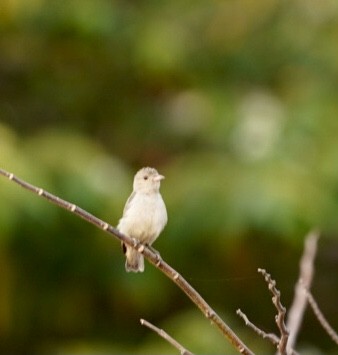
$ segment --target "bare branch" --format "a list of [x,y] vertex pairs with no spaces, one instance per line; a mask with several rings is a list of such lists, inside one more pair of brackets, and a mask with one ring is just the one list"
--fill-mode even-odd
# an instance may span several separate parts
[[251,322],[245,314],[239,309],[236,312],[236,314],[240,316],[244,321],[246,326],[247,326],[253,330],[255,332],[261,337],[264,339],[268,339],[273,345],[278,346],[280,340],[275,334],[271,333],[267,333],[263,331]]
[[286,355],[287,353],[286,348],[289,334],[286,328],[285,324],[285,320],[286,308],[282,305],[280,295],[280,291],[276,287],[276,281],[272,279],[270,274],[269,274],[263,269],[258,269],[258,272],[264,276],[265,280],[268,284],[269,289],[273,295],[272,300],[273,303],[278,312],[275,318],[276,323],[280,331],[281,336],[277,348],[278,352],[282,355]]
[[57,205],[62,208],[67,210],[115,237],[127,245],[135,249],[140,253],[153,265],[160,270],[178,286],[191,300],[201,311],[222,333],[241,354],[249,355],[254,354],[239,338],[234,332],[209,305],[195,289],[174,269],[162,259],[157,252],[152,250],[136,240],[121,233],[115,228],[106,222],[96,217],[85,210],[48,192],[29,183],[0,168],[0,174],[6,177],[11,181],[32,192],[46,199],[50,202]]
[[300,272],[298,281],[295,286],[295,293],[293,302],[288,313],[286,326],[289,331],[289,337],[287,349],[291,349],[295,347],[298,334],[307,304],[307,298],[303,287],[310,290],[314,272],[314,262],[317,250],[317,243],[319,236],[319,231],[311,231],[305,238],[303,254],[300,261]]
[[194,355],[190,351],[185,348],[173,338],[162,329],[159,328],[147,321],[143,319],[140,320],[141,325],[143,325],[147,327],[152,330],[180,351],[181,355]]
[[[244,320],[245,324],[260,336],[264,339],[268,339],[271,343],[277,347],[279,345],[280,339],[273,333],[267,333],[262,330],[259,328],[249,320],[247,316],[239,309],[238,309],[236,313]],[[291,355],[298,355],[298,354],[294,349],[290,349],[287,353]]]
[[336,332],[330,325],[321,311],[318,305],[310,291],[304,287],[303,289],[310,305],[315,315],[319,322],[334,342],[338,345],[338,335]]

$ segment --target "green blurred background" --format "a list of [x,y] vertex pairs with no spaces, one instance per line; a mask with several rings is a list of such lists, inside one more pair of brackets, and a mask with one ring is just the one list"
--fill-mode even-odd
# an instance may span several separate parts
[[[162,193],[168,208],[169,224],[155,245],[164,259],[180,272],[226,320],[246,343],[257,353],[274,353],[274,348],[251,332],[234,313],[240,307],[262,330],[277,332],[274,320],[275,313],[267,287],[256,271],[258,267],[266,268],[278,282],[284,306],[291,304],[304,237],[314,226],[323,231],[317,258],[313,293],[333,326],[338,329],[338,219],[338,3],[333,0],[257,0],[192,1],[36,0],[0,0],[0,165],[20,177],[82,207],[116,226],[126,200],[131,191],[133,175],[141,166],[155,166],[166,178],[162,185]],[[126,274],[119,243],[86,222],[1,178],[0,183],[0,352],[22,354],[175,353],[174,349],[138,322],[142,317],[163,328],[195,353],[228,354],[235,352],[174,284],[146,262],[145,274]],[[297,348],[312,354],[338,354],[337,350],[311,313],[307,311]]]

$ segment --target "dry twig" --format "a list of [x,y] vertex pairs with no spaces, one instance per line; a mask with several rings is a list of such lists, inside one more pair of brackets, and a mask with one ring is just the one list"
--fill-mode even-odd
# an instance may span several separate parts
[[106,222],[96,217],[85,210],[44,190],[29,183],[0,168],[0,174],[6,177],[11,181],[32,192],[46,199],[50,202],[62,208],[67,210],[115,237],[127,245],[134,248],[146,258],[153,265],[160,270],[178,286],[191,300],[201,311],[222,333],[241,354],[249,355],[254,354],[239,338],[233,331],[209,305],[195,289],[174,269],[161,258],[158,253],[134,239],[127,236],[121,233],[115,228]]
[[273,345],[278,346],[280,340],[275,334],[271,333],[267,333],[262,330],[252,323],[244,313],[239,309],[236,312],[236,314],[240,316],[244,321],[246,326],[247,326],[250,328],[255,332],[261,337],[264,339],[268,339]]
[[296,283],[295,290],[295,294],[292,305],[289,309],[286,326],[290,333],[287,348],[288,350],[294,348],[303,317],[307,304],[307,298],[304,291],[304,287],[308,290],[310,289],[314,272],[314,261],[317,250],[317,243],[319,236],[319,231],[311,231],[305,238],[303,254],[300,261],[300,270],[298,282]]
[[286,308],[282,305],[280,295],[280,291],[276,287],[276,281],[272,279],[270,274],[269,274],[263,269],[258,269],[258,272],[264,276],[265,280],[268,284],[269,289],[273,295],[272,300],[274,305],[278,312],[275,318],[276,323],[279,329],[281,336],[277,348],[278,352],[282,355],[286,355],[287,353],[286,348],[289,334],[285,324],[285,320]]
[[194,355],[190,351],[185,348],[173,338],[162,329],[159,328],[147,321],[143,319],[140,320],[141,325],[143,325],[147,327],[152,330],[180,351],[181,355]]
[[[270,341],[273,345],[277,347],[280,341],[280,337],[279,339],[274,333],[267,333],[262,330],[259,328],[249,320],[247,316],[239,309],[235,313],[240,316],[244,321],[246,326],[250,328],[260,336],[264,339],[266,339]],[[294,355],[298,355],[298,353],[293,349],[289,349],[288,351],[287,349],[287,354]]]
[[310,291],[304,287],[303,289],[310,305],[315,315],[319,322],[334,342],[338,345],[338,335],[335,331],[330,325],[321,311],[318,305]]

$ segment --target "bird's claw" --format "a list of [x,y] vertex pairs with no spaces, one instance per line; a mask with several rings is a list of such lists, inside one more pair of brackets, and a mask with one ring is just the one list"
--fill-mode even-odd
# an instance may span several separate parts
[[163,260],[162,259],[160,253],[150,245],[146,243],[146,245],[156,256],[157,261]]

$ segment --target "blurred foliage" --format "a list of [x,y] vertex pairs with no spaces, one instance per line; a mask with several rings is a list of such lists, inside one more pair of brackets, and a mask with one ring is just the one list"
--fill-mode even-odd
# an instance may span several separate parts
[[[314,1],[238,0],[213,1],[23,0],[1,0],[0,8],[0,165],[24,179],[80,206],[115,225],[131,190],[133,174],[142,166],[156,166],[166,177],[161,190],[169,211],[169,224],[155,245],[164,258],[184,275],[257,353],[274,352],[268,343],[259,339],[236,318],[235,311],[239,307],[264,330],[275,331],[274,310],[264,282],[256,272],[257,267],[265,267],[277,281],[285,306],[290,305],[305,233],[316,226],[322,230],[313,292],[334,327],[338,328],[337,294],[338,232],[338,102],[336,96],[338,85],[338,4],[333,0]],[[1,178],[0,188],[0,353],[174,353],[170,346],[139,324],[139,318],[145,318],[163,328],[195,353],[234,353],[229,345],[170,281],[148,264],[143,275],[126,274],[119,244],[83,221]],[[299,348],[314,353],[338,354],[335,348],[312,315],[308,312],[299,341]]]

